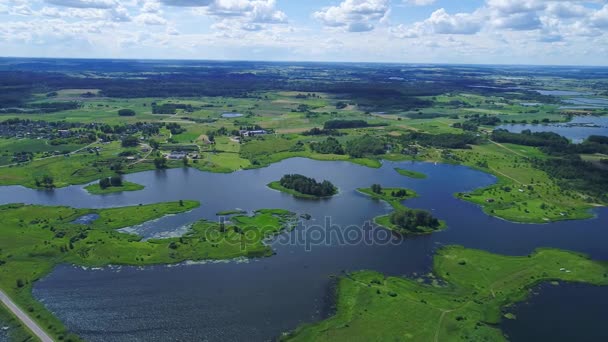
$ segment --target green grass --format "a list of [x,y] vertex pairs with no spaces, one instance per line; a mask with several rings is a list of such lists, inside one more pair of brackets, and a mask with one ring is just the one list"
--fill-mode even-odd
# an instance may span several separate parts
[[580,254],[552,249],[540,249],[528,256],[517,257],[496,255],[483,251],[453,246],[440,249],[434,259],[434,273],[425,279],[413,279],[397,277],[388,277],[373,271],[356,272],[340,278],[336,294],[337,312],[333,317],[317,323],[303,326],[282,339],[292,341],[399,341],[403,340],[420,341],[450,341],[455,340],[478,341],[506,341],[505,337],[497,325],[510,305],[525,300],[531,288],[540,283],[554,281],[582,282],[597,285],[608,285],[608,263],[591,260]]
[[230,210],[221,211],[216,213],[217,216],[226,216],[235,215],[244,214],[248,213],[244,210],[234,209]]
[[123,181],[122,186],[113,186],[103,189],[99,186],[99,183],[95,183],[85,187],[84,189],[88,191],[89,193],[97,195],[116,193],[128,191],[135,191],[144,190],[145,186],[127,181]]
[[[118,232],[117,229],[132,226],[168,215],[191,210],[199,205],[195,200],[128,207],[107,209],[78,209],[62,207],[29,206],[16,204],[0,206],[0,215],[3,223],[0,227],[0,281],[0,287],[56,339],[78,339],[68,332],[61,322],[32,297],[31,290],[34,282],[51,272],[56,265],[64,263],[93,267],[112,265],[134,265],[139,266],[178,263],[186,260],[227,259],[238,257],[261,257],[273,254],[271,248],[263,243],[264,239],[291,226],[296,215],[284,210],[259,210],[252,216],[234,216],[225,224],[206,221],[196,222],[185,236],[178,238],[142,241],[141,237]],[[95,212],[101,217],[87,226],[70,223],[77,217]]]
[[0,304],[0,328],[8,327],[8,331],[0,333],[0,336],[7,334],[10,341],[36,341],[36,339],[29,329],[22,324],[3,304]]
[[423,179],[427,178],[427,175],[424,174],[419,172],[408,170],[400,168],[395,168],[395,172],[396,171],[401,175],[412,178],[419,179]]
[[544,223],[563,220],[584,219],[593,217],[589,209],[593,206],[587,200],[587,196],[570,190],[563,190],[557,182],[551,178],[544,172],[533,167],[530,158],[541,158],[546,157],[538,149],[534,148],[508,144],[502,145],[488,143],[483,145],[475,146],[470,150],[452,151],[460,158],[462,163],[483,171],[494,174],[498,177],[498,183],[494,185],[467,193],[455,194],[459,198],[480,205],[487,214],[515,222],[530,223]]
[[21,185],[32,188],[36,188],[35,180],[41,178],[45,175],[49,175],[53,177],[55,186],[60,187],[77,184],[85,184],[106,177],[110,177],[116,173],[110,167],[117,162],[122,162],[124,168],[123,172],[128,173],[132,173],[154,169],[154,165],[152,161],[146,161],[130,166],[128,161],[118,156],[118,154],[126,149],[121,147],[119,142],[114,142],[109,144],[99,144],[102,150],[99,156],[95,154],[84,151],[67,157],[61,156],[25,163],[18,166],[4,167],[0,169],[0,185]]
[[308,199],[317,199],[330,198],[338,194],[338,192],[331,196],[318,196],[306,194],[297,191],[292,189],[287,188],[282,186],[279,181],[275,181],[268,184],[267,186],[272,189],[278,191],[293,195],[294,197]]

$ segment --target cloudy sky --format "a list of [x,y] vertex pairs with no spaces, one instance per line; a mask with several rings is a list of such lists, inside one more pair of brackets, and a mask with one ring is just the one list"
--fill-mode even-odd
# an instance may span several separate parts
[[608,0],[573,1],[513,0],[0,0],[0,56],[135,58],[335,61],[439,63],[608,65]]

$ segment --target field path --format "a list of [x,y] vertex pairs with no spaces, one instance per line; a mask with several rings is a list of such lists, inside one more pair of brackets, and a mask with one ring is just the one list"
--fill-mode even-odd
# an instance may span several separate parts
[[526,158],[528,158],[529,157],[505,146],[504,145],[494,141],[490,139],[488,139],[490,142],[496,145],[513,153],[519,156]]
[[0,289],[0,301],[32,332],[37,336],[40,341],[45,342],[53,342],[53,339],[35,322],[22,310]]

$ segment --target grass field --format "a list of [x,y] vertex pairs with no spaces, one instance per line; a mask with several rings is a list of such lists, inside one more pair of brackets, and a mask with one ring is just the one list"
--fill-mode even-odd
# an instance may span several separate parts
[[544,158],[542,152],[535,148],[505,144],[488,143],[483,145],[474,146],[472,150],[464,150],[455,152],[464,164],[496,175],[499,181],[496,185],[466,193],[457,194],[457,197],[480,205],[488,214],[512,221],[530,223],[544,223],[553,221],[590,218],[592,215],[589,210],[593,205],[586,200],[586,195],[561,189],[559,185],[544,172],[533,167],[529,157]]
[[[170,214],[175,214],[191,210],[200,204],[193,200],[167,203],[110,209],[76,209],[64,207],[53,207],[14,205],[0,206],[0,216],[4,219],[0,231],[0,287],[22,307],[26,309],[51,335],[60,340],[77,340],[76,336],[70,335],[61,322],[45,309],[43,305],[32,298],[31,291],[34,282],[50,272],[58,264],[65,263],[93,267],[112,265],[150,265],[176,263],[188,260],[217,259],[228,259],[241,256],[250,257],[260,257],[272,255],[271,249],[263,243],[264,239],[289,227],[296,215],[284,210],[259,210],[252,216],[235,216],[230,218],[230,222],[220,223],[201,221],[195,223],[187,234],[181,238],[143,241],[138,236],[121,233],[116,229],[132,226]],[[88,225],[74,224],[75,219],[86,214],[99,214],[98,218]]]
[[583,282],[598,285],[608,285],[608,263],[591,260],[580,254],[552,249],[541,249],[530,255],[521,257],[503,256],[456,246],[441,248],[435,256],[433,274],[423,279],[412,279],[397,277],[387,277],[374,271],[360,271],[341,277],[336,293],[337,309],[336,315],[322,322],[303,326],[282,339],[292,341],[450,341],[457,340],[476,341],[505,341],[505,337],[496,326],[509,306],[527,298],[530,289],[539,283],[553,281]]

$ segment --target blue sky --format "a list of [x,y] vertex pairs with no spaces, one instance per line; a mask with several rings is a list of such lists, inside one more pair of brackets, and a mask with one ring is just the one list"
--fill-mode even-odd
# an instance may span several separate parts
[[308,61],[344,61],[437,63],[608,65],[608,0],[571,1],[561,0],[297,0],[0,0],[0,56],[119,58],[218,59]]

